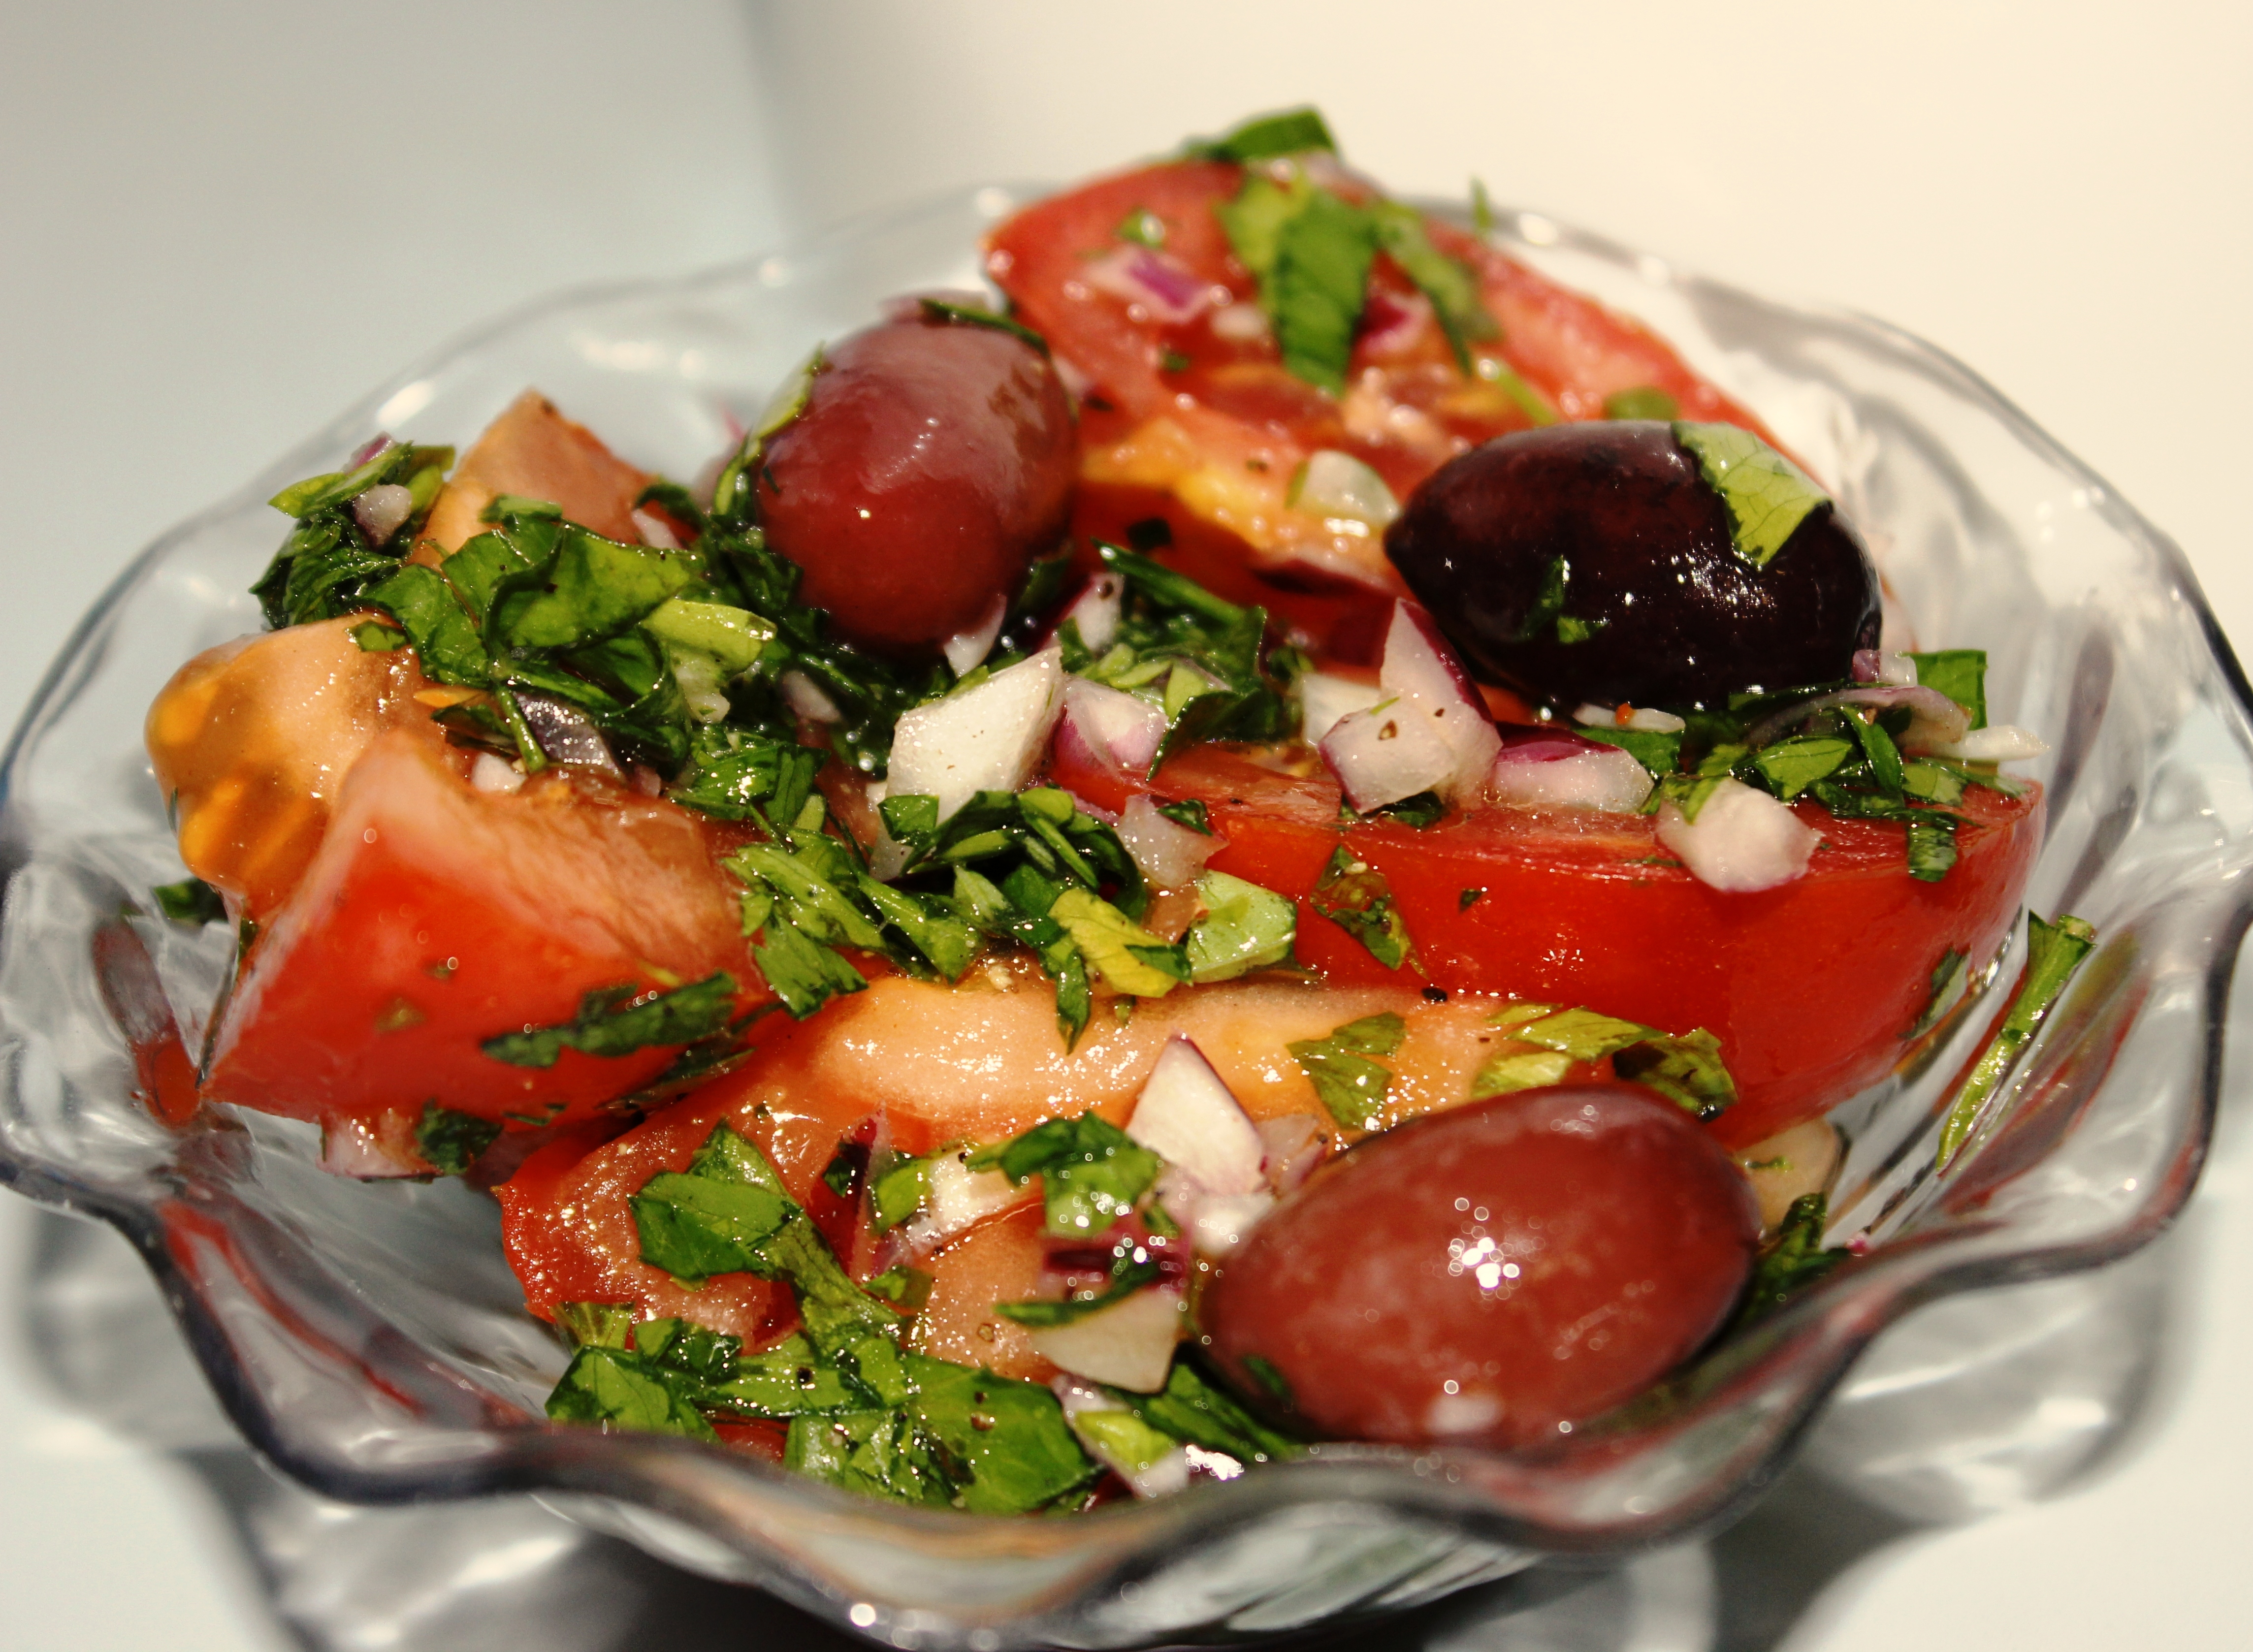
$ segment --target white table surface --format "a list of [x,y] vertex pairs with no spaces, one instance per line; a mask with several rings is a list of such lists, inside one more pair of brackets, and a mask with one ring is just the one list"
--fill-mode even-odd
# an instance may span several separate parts
[[[192,6],[79,3],[0,10],[0,710],[13,720],[69,624],[143,542],[240,481],[388,373],[482,318],[562,284],[677,270],[754,252],[790,231],[960,182],[1092,171],[1287,101],[1319,101],[1355,159],[1404,192],[1456,192],[1476,172],[1499,199],[1539,207],[1764,291],[1869,310],[1932,338],[1985,373],[2185,546],[2227,631],[2253,636],[2253,574],[2239,522],[2253,335],[2245,287],[2253,225],[2253,24],[2222,4],[1390,4],[729,3],[681,0],[635,8],[589,0],[404,0],[377,9],[251,0]],[[2166,1265],[2180,1277],[2161,1391],[2140,1429],[2095,1481],[2031,1509],[1880,1546],[1831,1581],[1780,1642],[1799,1652],[1867,1649],[2236,1647],[2253,1640],[2253,1569],[2243,1558],[2253,1419],[2240,1397],[2253,1361],[2253,1153],[2236,1117]],[[167,1460],[84,1420],[33,1371],[12,1310],[31,1212],[0,1201],[0,1645],[216,1649],[288,1645],[200,1493]]]

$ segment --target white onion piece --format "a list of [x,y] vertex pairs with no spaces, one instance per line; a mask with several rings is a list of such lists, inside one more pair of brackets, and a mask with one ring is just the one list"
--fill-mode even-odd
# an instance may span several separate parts
[[1196,881],[1207,861],[1225,842],[1216,835],[1198,832],[1163,815],[1153,798],[1139,791],[1128,802],[1116,826],[1118,835],[1144,877],[1157,889],[1180,889]]
[[1657,835],[1661,844],[1681,860],[1694,876],[1712,888],[1729,892],[1753,892],[1775,887],[1803,875],[1820,834],[1800,821],[1792,810],[1768,793],[1726,778],[1706,798],[1693,823],[1671,800],[1661,805]]
[[1153,318],[1170,325],[1179,325],[1196,317],[1211,302],[1212,285],[1164,254],[1148,247],[1126,244],[1092,261],[1084,268],[1083,277],[1089,285],[1144,307]]
[[945,639],[940,645],[943,656],[958,677],[966,675],[986,659],[999,635],[1008,610],[1007,599],[997,593],[987,614],[977,624]]
[[1433,787],[1445,794],[1482,787],[1501,747],[1501,739],[1485,703],[1426,610],[1412,603],[1396,600],[1388,628],[1379,675],[1380,684],[1429,718],[1433,729],[1454,758],[1449,779]]
[[2047,742],[2029,730],[2012,725],[1996,725],[1966,732],[1960,739],[1950,743],[1926,748],[1932,755],[1970,762],[1997,763],[2028,759],[2042,756],[2050,749]]
[[1064,708],[1068,728],[1078,734],[1098,761],[1106,766],[1140,773],[1147,770],[1164,738],[1167,721],[1161,708],[1134,695],[1077,676],[1067,678],[1064,689]]
[[366,489],[353,499],[352,509],[356,522],[373,545],[380,547],[389,540],[413,512],[413,498],[409,488],[397,484],[381,484]]
[[1274,1206],[1275,1195],[1264,1188],[1248,1194],[1205,1195],[1198,1201],[1194,1218],[1188,1225],[1193,1251],[1199,1255],[1218,1258],[1235,1249]]
[[1618,717],[1616,708],[1595,704],[1583,704],[1573,713],[1573,721],[1581,726],[1624,728],[1644,732],[1672,733],[1680,732],[1686,727],[1685,721],[1678,715],[1654,708],[1631,708],[1629,717],[1623,721]]
[[1338,721],[1351,712],[1366,709],[1385,697],[1385,691],[1376,684],[1362,682],[1329,673],[1309,673],[1301,678],[1298,684],[1302,715],[1301,738],[1310,744],[1319,744]]
[[1250,301],[1228,304],[1214,313],[1209,324],[1215,336],[1237,343],[1256,343],[1266,339],[1271,330],[1266,316],[1258,304]]
[[1064,1370],[1090,1380],[1138,1392],[1156,1392],[1164,1387],[1183,1324],[1182,1293],[1173,1287],[1155,1286],[1137,1291],[1120,1302],[1066,1324],[1029,1329],[1029,1339],[1036,1351]]
[[1303,1182],[1327,1156],[1328,1147],[1319,1120],[1310,1113],[1296,1113],[1273,1117],[1260,1122],[1258,1127],[1264,1148],[1263,1175],[1268,1185],[1280,1195],[1290,1192]]
[[631,519],[644,545],[654,548],[670,550],[680,548],[680,542],[665,519],[651,512],[637,508],[631,511]]
[[1397,694],[1374,707],[1341,717],[1318,744],[1320,752],[1338,779],[1349,804],[1362,814],[1426,791],[1438,791],[1450,786],[1455,777],[1457,758],[1439,734],[1435,722]]
[[1301,511],[1322,517],[1356,521],[1381,532],[1400,514],[1399,503],[1379,474],[1362,460],[1337,450],[1320,450],[1312,454],[1303,465],[1288,503]]
[[1096,575],[1061,617],[1074,623],[1082,645],[1092,652],[1100,654],[1108,649],[1116,637],[1122,610],[1124,583],[1120,575],[1106,573]]
[[888,783],[890,796],[931,795],[938,798],[940,820],[949,818],[980,790],[1017,791],[1031,777],[1064,708],[1064,678],[1060,651],[1052,646],[943,700],[916,708],[901,716],[896,728]]
[[795,715],[806,722],[829,723],[841,721],[842,713],[825,690],[802,672],[793,670],[784,673],[778,684],[781,697]]
[[1623,749],[1607,747],[1561,758],[1515,762],[1506,748],[1492,770],[1487,794],[1496,801],[1522,806],[1584,806],[1611,812],[1638,812],[1655,784],[1649,771]]
[[1226,1195],[1249,1194],[1261,1189],[1265,1149],[1258,1130],[1192,1041],[1177,1035],[1167,1042],[1141,1091],[1126,1129],[1129,1136],[1193,1179],[1206,1194]]
[[964,1161],[971,1149],[966,1148],[936,1158],[930,1165],[924,1202],[906,1227],[905,1235],[911,1247],[921,1252],[987,1218],[1030,1201],[1036,1195],[1030,1186],[1014,1186],[1001,1170],[971,1171]]
[[526,777],[516,764],[492,752],[479,752],[472,765],[471,774],[471,784],[478,791],[499,794],[513,793],[524,786]]

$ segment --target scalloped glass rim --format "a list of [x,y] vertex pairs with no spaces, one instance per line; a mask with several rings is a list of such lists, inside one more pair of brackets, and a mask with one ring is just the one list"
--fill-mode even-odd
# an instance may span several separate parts
[[[2244,876],[2253,856],[2253,733],[2246,685],[2179,550],[1959,363],[1880,323],[1770,303],[1529,213],[1503,213],[1496,236],[1537,267],[1643,318],[1770,422],[1863,526],[1903,624],[1925,645],[1984,644],[1997,715],[2046,732],[2052,822],[2029,900],[2090,918],[2104,938],[1965,1153],[1943,1175],[1929,1168],[1949,1084],[1987,1021],[1976,995],[1887,1083],[1840,1112],[1851,1137],[1836,1231],[1868,1233],[1876,1250],[1753,1334],[1725,1343],[1662,1396],[1539,1458],[1347,1448],[1171,1499],[1063,1521],[994,1521],[882,1508],[688,1442],[555,1427],[537,1419],[562,1352],[522,1312],[489,1204],[457,1187],[345,1184],[316,1173],[305,1130],[220,1109],[176,1133],[144,1111],[121,1025],[176,1023],[195,1048],[231,943],[125,910],[180,870],[138,740],[146,704],[181,659],[257,623],[245,589],[279,536],[261,500],[381,429],[427,441],[464,440],[531,382],[641,464],[692,475],[815,339],[849,331],[891,292],[977,283],[976,234],[1030,191],[992,187],[855,223],[777,255],[686,279],[562,295],[458,343],[370,397],[236,494],[153,544],[83,620],[42,687],[4,761],[5,907],[0,913],[0,1177],[34,1198],[114,1223],[149,1261],[230,1415],[269,1460],[327,1496],[386,1503],[532,1491],[685,1565],[771,1588],[835,1622],[910,1645],[1120,1646],[1253,1637],[1412,1604],[1554,1555],[1636,1549],[1727,1519],[1773,1475],[1859,1350],[1889,1321],[1940,1295],[2097,1265],[2138,1247],[2174,1216],[2195,1180],[2211,1129],[2227,980],[2249,913]],[[1980,979],[2009,980],[2015,952]]]

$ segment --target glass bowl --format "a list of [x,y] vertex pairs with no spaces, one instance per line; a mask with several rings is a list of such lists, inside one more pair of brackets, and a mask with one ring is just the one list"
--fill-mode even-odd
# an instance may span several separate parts
[[[693,476],[815,340],[851,331],[892,293],[977,283],[976,237],[1028,192],[993,186],[851,227],[761,261],[685,280],[572,294],[529,309],[397,379],[227,501],[157,540],[82,622],[45,681],[4,760],[5,909],[0,912],[0,1177],[36,1199],[113,1223],[144,1257],[236,1425],[272,1464],[325,1496],[367,1503],[431,1502],[524,1491],[700,1572],[767,1587],[837,1623],[903,1646],[1109,1647],[1250,1640],[1406,1607],[1554,1556],[1610,1556],[1671,1540],[1732,1518],[1781,1467],[1864,1348],[1890,1322],[1945,1295],[2092,1268],[2136,1250],[2179,1212],[2198,1175],[2214,1112],[2226,981],[2247,919],[2253,798],[2246,685],[2179,551],[1976,376],[1921,342],[1870,320],[1775,305],[1529,213],[1504,213],[1496,239],[1543,270],[1643,318],[1768,422],[1837,493],[1872,543],[1901,624],[1923,646],[1984,645],[1994,715],[2045,733],[2050,827],[2027,900],[2092,921],[2103,939],[1961,1156],[1936,1175],[1933,1152],[1955,1079],[2017,972],[2019,943],[1916,1058],[1837,1115],[1850,1136],[1833,1235],[1866,1235],[1869,1251],[1756,1330],[1726,1342],[1647,1404],[1541,1458],[1347,1446],[1165,1500],[1064,1519],[994,1520],[882,1507],[689,1441],[548,1425],[541,1407],[566,1355],[522,1309],[490,1202],[457,1184],[358,1184],[320,1174],[310,1130],[220,1107],[171,1129],[144,1105],[134,1049],[173,1024],[194,1050],[230,959],[232,938],[151,917],[147,890],[182,872],[139,736],[147,705],[183,659],[259,623],[247,590],[282,533],[263,498],[373,434],[463,443],[530,384],[643,466]],[[1970,1329],[1925,1361],[1991,1357]]]

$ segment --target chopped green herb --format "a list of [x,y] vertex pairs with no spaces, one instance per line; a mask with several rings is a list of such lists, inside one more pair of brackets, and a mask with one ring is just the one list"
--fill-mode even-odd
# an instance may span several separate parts
[[1434,825],[1447,814],[1449,805],[1436,793],[1426,791],[1377,808],[1364,819],[1388,819],[1419,829]]
[[[1104,1391],[1146,1425],[1177,1441],[1226,1454],[1245,1463],[1290,1460],[1304,1454],[1304,1445],[1260,1422],[1236,1399],[1206,1379],[1189,1359],[1177,1355],[1163,1390],[1153,1395],[1107,1388]],[[1270,1363],[1255,1355],[1246,1357],[1245,1364],[1284,1404],[1291,1403],[1289,1386]]]
[[1702,1028],[1678,1035],[1583,1008],[1556,1009],[1545,1005],[1516,1003],[1491,1018],[1513,1039],[1538,1047],[1536,1051],[1508,1052],[1490,1058],[1474,1078],[1471,1094],[1475,1099],[1561,1083],[1572,1064],[1611,1058],[1616,1076],[1655,1091],[1699,1118],[1712,1118],[1735,1100],[1734,1083],[1720,1059],[1719,1040]]
[[416,1148],[422,1159],[441,1175],[457,1175],[464,1174],[471,1165],[499,1136],[503,1126],[498,1122],[446,1108],[433,1101],[425,1104],[415,1130]]
[[407,633],[379,622],[367,621],[351,628],[347,633],[361,650],[367,652],[392,652],[405,645],[408,640]]
[[192,876],[178,882],[154,887],[151,892],[162,915],[171,922],[190,925],[200,925],[224,921],[226,915],[224,902],[217,890],[201,879]]
[[1909,658],[1916,664],[1918,685],[1934,688],[1963,707],[1970,715],[1970,728],[1977,729],[1987,726],[1984,678],[1988,656],[1984,650],[1962,649],[1910,654]]
[[2024,1050],[2096,944],[2096,931],[2082,919],[2063,914],[2054,924],[2028,913],[2027,963],[2007,1011],[1951,1104],[1942,1130],[1935,1162],[1944,1169],[1975,1133],[1981,1118]]
[[1061,925],[1086,963],[1098,970],[1114,990],[1146,998],[1161,996],[1191,978],[1191,965],[1185,949],[1178,944],[1168,944],[1135,924],[1115,907],[1084,888],[1074,887],[1057,893],[1048,915]]
[[1200,799],[1192,798],[1157,805],[1158,813],[1177,824],[1203,835],[1213,835],[1205,803]]
[[1382,1115],[1392,1072],[1372,1057],[1394,1054],[1405,1038],[1406,1024],[1400,1014],[1387,1011],[1342,1025],[1323,1039],[1294,1041],[1285,1045],[1310,1079],[1320,1099],[1338,1124],[1355,1129],[1370,1129]]
[[1001,1316],[1031,1328],[1044,1328],[1073,1323],[1113,1306],[1161,1279],[1161,1269],[1154,1260],[1115,1272],[1110,1283],[1099,1293],[1058,1300],[1037,1300],[997,1303],[994,1311]]
[[653,1045],[687,1044],[725,1029],[733,1014],[736,983],[727,972],[719,972],[702,980],[636,1001],[643,989],[631,983],[588,992],[574,1021],[561,1025],[507,1034],[485,1041],[481,1047],[486,1055],[513,1066],[552,1068],[564,1049],[574,1049],[589,1056],[617,1056]]
[[1764,748],[1748,760],[1769,791],[1781,800],[1789,802],[1817,782],[1828,778],[1851,760],[1861,747],[1859,741],[1835,735],[1817,735],[1785,739]]
[[1655,386],[1643,386],[1616,392],[1606,397],[1603,403],[1604,416],[1609,420],[1672,422],[1679,412],[1678,401],[1670,392]]
[[878,1234],[885,1233],[913,1216],[929,1196],[932,1161],[926,1158],[903,1161],[873,1179],[869,1185],[871,1224]]
[[1378,242],[1378,228],[1370,213],[1299,178],[1284,185],[1258,173],[1248,175],[1237,199],[1219,212],[1232,247],[1258,280],[1261,303],[1273,325],[1285,367],[1296,377],[1336,394],[1344,391],[1344,375]]
[[635,1304],[578,1301],[558,1304],[555,1311],[556,1322],[575,1346],[596,1346],[624,1350],[631,1345],[636,1311]]
[[1756,568],[1763,568],[1782,548],[1806,517],[1831,502],[1795,464],[1750,432],[1731,424],[1675,422],[1671,427],[1674,438],[1696,461],[1705,480],[1720,497],[1730,515],[1733,546],[1739,555]]
[[1113,233],[1119,240],[1142,246],[1154,250],[1162,248],[1167,240],[1167,228],[1163,220],[1147,209],[1137,207],[1127,213]]
[[1464,889],[1458,893],[1458,911],[1466,911],[1485,896],[1488,892],[1484,887]]
[[1280,964],[1291,957],[1295,931],[1296,904],[1287,897],[1227,874],[1207,870],[1196,884],[1197,896],[1206,912],[1188,931],[1183,942],[1192,979],[1200,984],[1233,979],[1252,971]]
[[718,1437],[694,1403],[690,1382],[632,1353],[615,1348],[588,1344],[580,1348],[546,1403],[547,1414],[555,1420],[591,1423],[713,1441]]
[[1336,144],[1320,113],[1309,106],[1248,119],[1219,139],[1189,141],[1184,147],[1184,158],[1244,164],[1312,150],[1336,152]]
[[1353,857],[1342,843],[1334,852],[1308,899],[1313,910],[1345,929],[1382,965],[1395,969],[1412,961],[1412,944],[1385,876]]
[[[294,484],[275,496],[270,505],[295,520],[292,529],[253,589],[269,628],[340,617],[358,607],[360,591],[399,569],[455,457],[452,449],[394,443],[349,471],[317,476]],[[354,513],[353,502],[372,487],[404,484],[410,493],[409,516],[380,545],[372,540]]]
[[1777,1232],[1757,1260],[1745,1300],[1731,1327],[1733,1333],[1760,1322],[1786,1305],[1789,1300],[1850,1258],[1852,1252],[1843,1248],[1823,1249],[1822,1239],[1827,1216],[1827,1196],[1819,1191],[1796,1198]]
[[1427,299],[1461,370],[1468,375],[1474,371],[1471,344],[1496,337],[1500,330],[1484,304],[1476,272],[1462,262],[1440,251],[1432,242],[1420,212],[1399,201],[1379,200],[1366,209],[1375,223],[1379,245]]
[[1000,1169],[1014,1185],[1021,1185],[1035,1174],[1042,1177],[1047,1231],[1059,1237],[1085,1237],[1102,1232],[1132,1210],[1155,1183],[1164,1164],[1156,1154],[1133,1142],[1124,1132],[1092,1113],[1050,1120],[1006,1142],[978,1149],[965,1161],[972,1170]]
[[1050,346],[1043,336],[1012,317],[991,310],[927,296],[920,300],[923,314],[932,320],[989,328],[1013,335],[1044,356],[1050,354]]
[[1935,1028],[1963,1000],[1970,984],[1966,953],[1952,948],[1945,951],[1929,976],[1930,990],[1927,1006],[1914,1023],[1901,1035],[1904,1040],[1915,1040]]
[[1272,1396],[1287,1406],[1295,1406],[1295,1399],[1292,1386],[1277,1366],[1264,1356],[1257,1354],[1249,1354],[1244,1356],[1243,1363],[1250,1372]]

